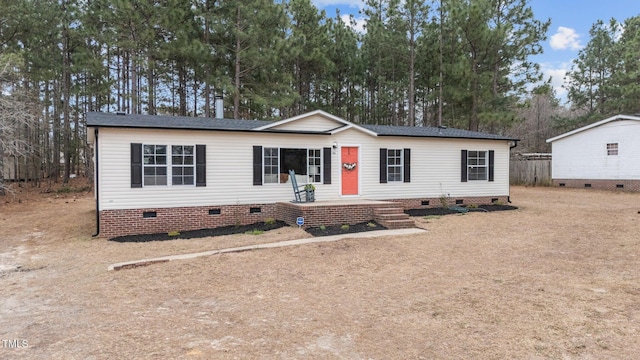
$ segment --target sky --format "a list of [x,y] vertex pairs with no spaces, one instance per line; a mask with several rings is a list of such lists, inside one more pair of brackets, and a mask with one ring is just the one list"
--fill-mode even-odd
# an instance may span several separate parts
[[[552,83],[561,102],[566,102],[566,90],[562,88],[566,72],[571,69],[572,61],[577,57],[579,52],[589,41],[589,31],[594,23],[600,19],[607,23],[613,17],[620,23],[629,18],[640,15],[640,0],[529,0],[528,4],[532,8],[535,18],[542,21],[552,20],[547,35],[547,40],[543,42],[544,54],[532,57],[532,61],[537,62],[541,66],[545,79],[552,78]],[[360,19],[358,25],[361,29],[363,22],[359,11],[364,5],[363,0],[311,0],[317,8],[326,10],[328,16],[333,18],[337,7],[345,19],[349,14],[353,14],[356,19]]]

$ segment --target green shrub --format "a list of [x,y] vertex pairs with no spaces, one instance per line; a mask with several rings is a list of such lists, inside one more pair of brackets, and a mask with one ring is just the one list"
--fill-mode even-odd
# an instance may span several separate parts
[[319,228],[321,230],[326,230],[326,226],[324,225],[320,225]]
[[171,237],[175,237],[180,235],[180,232],[176,230],[175,230],[168,232],[168,236]]
[[349,230],[350,226],[347,224],[345,224],[341,226],[341,229],[347,231],[345,230]]
[[254,235],[260,235],[264,233],[264,231],[263,230],[255,229],[254,230],[245,232],[245,234]]
[[264,220],[264,224],[267,225],[274,225],[276,224],[276,220],[272,218],[268,218]]
[[367,226],[372,228],[378,226],[373,222],[369,222],[367,225]]

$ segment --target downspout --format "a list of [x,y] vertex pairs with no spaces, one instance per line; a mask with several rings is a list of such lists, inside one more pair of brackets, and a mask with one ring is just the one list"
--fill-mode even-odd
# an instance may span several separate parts
[[95,170],[94,174],[95,178],[95,183],[96,205],[96,233],[91,236],[96,238],[100,232],[100,226],[99,203],[99,162],[98,139],[98,128],[94,128],[95,142],[94,148],[95,162]]
[[[511,150],[516,147],[517,147],[518,143],[519,140],[515,140],[513,141],[513,145],[511,145],[509,149],[510,151],[510,159],[511,157]],[[509,183],[509,194],[507,199],[508,203],[512,203],[510,199],[510,192],[511,186]]]

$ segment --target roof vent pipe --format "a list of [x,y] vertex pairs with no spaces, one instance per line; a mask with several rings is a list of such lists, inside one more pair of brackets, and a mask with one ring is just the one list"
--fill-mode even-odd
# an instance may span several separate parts
[[215,98],[215,117],[216,119],[220,119],[224,118],[224,103],[223,96],[221,95],[216,95]]

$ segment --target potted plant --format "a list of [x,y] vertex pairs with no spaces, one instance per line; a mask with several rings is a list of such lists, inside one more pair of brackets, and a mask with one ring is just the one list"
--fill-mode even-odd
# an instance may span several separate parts
[[312,184],[306,184],[304,188],[306,193],[306,201],[309,202],[314,202],[315,200],[315,186]]

